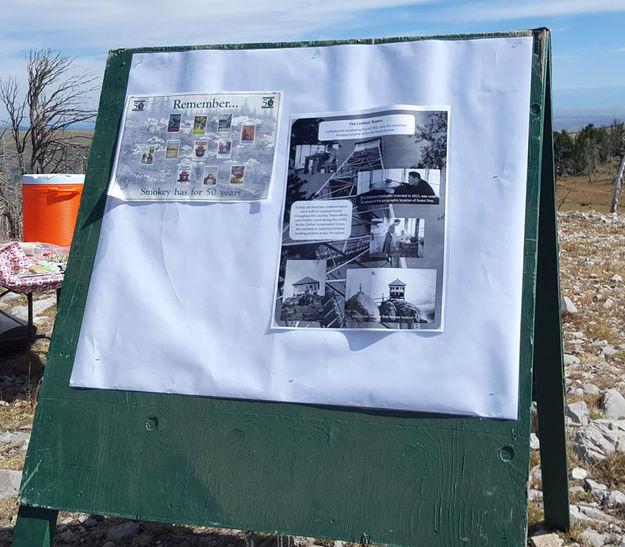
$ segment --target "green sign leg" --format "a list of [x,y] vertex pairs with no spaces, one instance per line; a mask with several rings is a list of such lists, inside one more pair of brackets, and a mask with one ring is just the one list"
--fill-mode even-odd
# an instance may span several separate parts
[[534,358],[535,398],[537,403],[545,522],[549,527],[562,530],[569,529],[570,523],[568,489],[568,471],[564,403],[564,376],[563,371],[557,231],[551,114],[550,89],[550,66],[547,70],[547,84],[544,115],[545,119],[540,200],[536,301]]
[[49,547],[52,543],[55,531],[58,512],[57,510],[38,508],[26,506],[20,506],[14,534],[13,547]]

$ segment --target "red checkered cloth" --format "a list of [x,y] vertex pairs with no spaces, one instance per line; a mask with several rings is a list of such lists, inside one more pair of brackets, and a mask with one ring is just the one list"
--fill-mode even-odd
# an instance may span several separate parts
[[58,289],[63,285],[64,273],[54,273],[37,275],[31,274],[28,270],[30,265],[37,263],[37,261],[27,256],[21,247],[16,241],[5,246],[0,249],[0,285],[14,292],[23,293],[41,292],[54,289]]

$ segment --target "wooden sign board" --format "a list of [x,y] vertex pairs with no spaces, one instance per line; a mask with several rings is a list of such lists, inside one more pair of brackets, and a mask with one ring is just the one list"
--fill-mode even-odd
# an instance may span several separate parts
[[[401,545],[525,545],[527,530],[527,489],[533,372],[539,415],[546,524],[565,529],[569,523],[558,275],[550,93],[550,38],[547,29],[485,36],[440,37],[431,43],[525,37],[533,40],[526,195],[517,419],[500,419],[417,412],[340,407],[104,389],[75,389],[69,383],[94,264],[133,53],[183,51],[179,48],[112,51],[108,60],[95,135],[70,259],[23,476],[14,545],[50,545],[58,509],[183,524],[205,525],[369,543]],[[301,47],[326,48],[338,43],[209,46],[205,49],[250,50]],[[404,38],[375,41],[390,44],[424,39]]]

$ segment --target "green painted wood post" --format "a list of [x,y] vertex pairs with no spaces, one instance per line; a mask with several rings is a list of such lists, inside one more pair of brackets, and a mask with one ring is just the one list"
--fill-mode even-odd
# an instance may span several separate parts
[[14,532],[13,547],[49,547],[55,534],[58,511],[56,510],[39,508],[24,506],[20,506],[18,513],[18,518]]
[[562,355],[562,345],[557,226],[553,148],[551,98],[551,68],[549,63],[546,69],[546,86],[544,116],[542,171],[542,181],[540,195],[540,210],[536,302],[535,344],[534,351],[535,398],[537,403],[545,522],[549,527],[564,530],[570,527],[566,433],[563,360]]

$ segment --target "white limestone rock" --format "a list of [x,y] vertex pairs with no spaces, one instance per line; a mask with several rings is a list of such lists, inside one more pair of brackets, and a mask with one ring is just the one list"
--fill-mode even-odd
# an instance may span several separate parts
[[[43,312],[55,304],[56,304],[56,295],[54,294],[33,301],[33,311],[34,317],[40,316]],[[28,310],[27,306],[17,306],[11,310],[11,314],[23,320],[27,320],[28,314]]]
[[589,413],[587,405],[584,401],[580,401],[565,406],[565,414],[567,418],[567,425],[583,426],[581,427],[588,426],[589,420]]
[[574,437],[573,450],[585,461],[597,462],[603,460],[610,454],[617,452],[625,452],[625,421],[621,420],[600,419],[591,421],[586,427],[580,429]]
[[570,506],[570,516],[572,521],[591,523],[597,521],[609,524],[616,522],[615,518],[605,513],[596,507],[582,504],[574,504]]
[[625,417],[625,398],[615,389],[608,389],[601,398],[601,407],[603,410],[606,418],[620,418]]
[[601,393],[600,388],[595,385],[591,383],[583,383],[581,387],[585,395],[598,395]]
[[563,315],[568,314],[574,314],[578,313],[578,310],[575,305],[571,300],[569,297],[565,296],[561,298],[561,310]]
[[580,358],[572,354],[565,353],[563,356],[563,360],[564,366],[574,366],[580,364]]
[[120,524],[109,529],[106,538],[109,541],[115,542],[124,539],[136,536],[140,533],[140,526],[138,522],[129,521]]
[[77,538],[75,533],[71,529],[67,528],[55,537],[55,540],[62,543],[69,544],[73,544],[77,543]]
[[590,546],[595,547],[602,547],[607,544],[607,541],[610,540],[610,536],[607,534],[602,534],[591,528],[587,528],[589,529],[584,530],[581,535],[583,536]]
[[625,506],[625,494],[617,490],[615,490],[608,493],[604,500],[604,505],[609,508],[620,507]]
[[533,450],[539,450],[540,448],[540,442],[538,437],[533,431],[530,435],[530,449]]
[[538,502],[542,502],[543,498],[543,494],[541,490],[533,489],[529,489],[528,492],[528,500],[535,503]]
[[545,534],[535,535],[530,538],[530,544],[534,547],[560,547],[565,543],[557,534],[553,533],[547,533]]
[[589,478],[586,478],[585,483],[586,489],[590,491],[591,495],[596,499],[598,503],[602,504],[607,496],[608,492],[607,486],[600,483]]
[[14,496],[18,494],[22,473],[21,471],[4,469],[0,469],[0,499],[10,496]]

